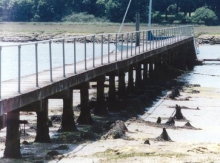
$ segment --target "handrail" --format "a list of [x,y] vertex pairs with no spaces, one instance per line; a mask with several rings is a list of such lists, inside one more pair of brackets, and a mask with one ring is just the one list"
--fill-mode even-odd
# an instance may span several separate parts
[[[25,66],[22,61],[22,57],[25,51],[21,48],[27,48],[24,46],[29,46],[33,45],[33,51],[30,55],[33,53],[34,59],[30,65],[35,65],[35,72],[31,73],[35,75],[36,81],[35,86],[40,87],[39,71],[40,73],[39,65],[41,62],[40,53],[40,49],[39,45],[44,44],[48,49],[48,51],[45,57],[49,55],[49,63],[48,61],[49,69],[49,82],[55,82],[53,68],[58,66],[54,65],[55,58],[54,53],[56,53],[53,44],[59,41],[62,46],[60,54],[62,58],[61,60],[57,61],[62,68],[62,77],[65,78],[67,77],[67,66],[68,56],[72,56],[73,60],[72,65],[73,63],[72,73],[77,74],[79,69],[77,66],[79,62],[84,62],[84,70],[86,70],[114,62],[116,62],[139,54],[148,51],[165,46],[169,45],[187,38],[190,37],[194,37],[193,30],[193,26],[186,25],[188,26],[182,26],[166,28],[155,29],[135,31],[120,33],[115,33],[97,34],[82,36],[77,36],[65,38],[53,39],[35,42],[21,43],[10,45],[0,45],[0,99],[4,96],[2,86],[3,79],[2,74],[6,73],[3,67],[2,57],[7,57],[7,53],[4,50],[8,48],[17,47],[18,51],[18,58],[17,62],[18,66],[17,70],[18,74],[17,78],[18,80],[18,88],[17,92],[22,94],[22,83],[21,79],[23,74],[21,67]],[[68,51],[67,46],[68,45],[67,41],[71,42],[73,50]],[[136,47],[136,38],[138,34],[139,38],[140,46]],[[82,44],[80,44],[77,42],[81,42]],[[82,45],[84,47],[79,48]]]
[[[76,38],[77,39],[83,38],[86,37],[99,36],[106,35],[110,34],[109,35],[123,34],[121,33],[106,33],[102,34],[97,34],[93,35],[95,34],[88,35],[69,37],[59,38],[46,40],[38,41],[23,43],[16,43],[12,45],[1,45],[1,47],[10,47],[22,45],[23,46],[28,45],[32,45],[38,43],[48,43],[49,41],[53,42],[58,41],[62,42],[60,41],[65,40],[72,40]],[[187,25],[185,26],[172,27],[166,28],[160,28],[158,29],[154,28],[153,30],[153,28],[149,30],[144,30],[136,31],[124,32],[122,33],[127,33],[129,34],[137,32],[149,31],[156,30],[166,30],[179,28],[184,27],[184,28],[189,27],[191,27],[193,30],[193,26],[191,25]]]

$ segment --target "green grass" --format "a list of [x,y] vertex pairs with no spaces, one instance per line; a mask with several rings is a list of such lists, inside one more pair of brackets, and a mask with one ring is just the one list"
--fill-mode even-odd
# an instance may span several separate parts
[[[57,32],[75,34],[81,34],[85,35],[87,34],[108,33],[115,33],[119,30],[120,24],[121,23],[108,23],[110,22],[102,23],[76,23],[66,22],[62,23],[58,22],[59,23],[49,22],[28,22],[30,23],[24,22],[0,22],[0,34],[3,33],[32,33],[42,31],[46,33],[52,33]],[[203,34],[216,35],[220,35],[220,26],[210,26],[198,25],[200,26],[195,26],[195,33],[197,36]],[[123,26],[122,32],[131,31],[135,31],[135,24],[133,23],[125,23],[124,28]],[[155,28],[161,28],[173,26],[174,25],[163,25],[153,24],[152,27]],[[147,29],[147,24],[141,24],[140,27],[141,30]]]
[[170,157],[168,158],[175,156],[175,158],[180,158],[188,156],[189,155],[178,153],[169,153],[165,154],[152,152],[136,152],[132,151],[131,153],[131,151],[126,153],[120,153],[120,151],[119,150],[107,149],[107,150],[103,152],[99,152],[93,155],[100,158],[106,158],[104,159],[108,162],[109,161],[118,160],[123,159],[123,160],[128,158],[137,157]]

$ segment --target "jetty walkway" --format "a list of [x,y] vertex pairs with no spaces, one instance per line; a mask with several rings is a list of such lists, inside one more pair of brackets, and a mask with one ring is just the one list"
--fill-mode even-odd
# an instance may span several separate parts
[[[20,149],[19,128],[19,124],[28,122],[19,120],[19,112],[24,111],[37,112],[37,121],[36,142],[50,142],[48,123],[48,99],[63,99],[62,131],[74,131],[76,128],[72,110],[73,102],[73,89],[79,89],[81,96],[81,112],[77,122],[81,124],[91,124],[92,120],[88,103],[89,101],[88,94],[89,82],[97,82],[97,106],[95,109],[95,114],[100,115],[105,115],[109,111],[104,104],[105,102],[104,91],[106,76],[109,78],[109,90],[108,99],[113,101],[127,90],[130,90],[142,87],[148,84],[166,78],[167,72],[163,69],[163,65],[168,63],[174,67],[184,70],[193,67],[197,60],[194,42],[194,37],[193,26],[180,26],[161,29],[153,29],[149,30],[124,33],[103,34],[69,38],[55,39],[46,41],[0,46],[0,102],[1,128],[7,127],[6,146],[4,155],[8,158],[16,158],[21,157]],[[4,79],[2,74],[8,74],[7,69],[2,68],[2,57],[7,57],[7,49],[14,48],[13,52],[16,56],[16,65],[11,65],[16,73],[16,76],[11,79]],[[22,58],[26,46],[31,47],[30,54],[34,59],[29,61],[29,67],[23,63]],[[58,53],[54,47],[62,45],[62,49],[58,54],[62,57],[58,60],[54,61],[54,53]],[[45,60],[39,58],[40,51],[45,53],[49,59]],[[30,68],[34,68],[34,72],[27,75],[23,72]],[[39,64],[47,65],[48,69],[39,70]],[[118,75],[118,87],[116,92],[115,79]],[[125,81],[125,73],[128,73],[128,85]],[[71,45],[73,49],[67,50],[67,46]],[[47,48],[40,49],[41,45]],[[68,62],[71,57],[72,62]],[[59,66],[53,66],[57,64],[57,61]]]

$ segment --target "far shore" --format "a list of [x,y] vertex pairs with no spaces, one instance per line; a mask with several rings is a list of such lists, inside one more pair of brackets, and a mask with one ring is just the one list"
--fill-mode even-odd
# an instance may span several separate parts
[[[52,39],[65,38],[79,36],[83,36],[92,34],[117,33],[120,27],[120,23],[70,23],[66,22],[60,23],[44,22],[38,23],[40,22],[0,22],[0,42],[31,42],[42,41]],[[205,26],[199,25],[201,26],[194,26],[194,32],[196,37],[201,40],[206,40],[215,39],[220,42],[220,26]],[[125,23],[124,28],[123,26],[122,32],[135,31],[135,23]],[[151,28],[165,28],[170,27],[175,25],[163,25],[153,24]],[[144,30],[148,28],[146,24],[140,24],[140,30]]]

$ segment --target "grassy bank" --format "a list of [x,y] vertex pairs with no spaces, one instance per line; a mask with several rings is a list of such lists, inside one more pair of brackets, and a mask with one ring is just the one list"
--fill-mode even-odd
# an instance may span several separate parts
[[[67,23],[69,22],[62,23],[42,22],[41,23],[37,22],[29,22],[31,23],[23,22],[1,22],[0,25],[0,33],[4,33],[8,32],[13,33],[18,33],[22,32],[27,33],[36,32],[38,31],[47,33],[58,32],[68,33],[75,34],[88,34],[107,33],[111,33],[119,31],[120,23]],[[203,34],[216,35],[220,35],[220,26],[206,26],[200,25],[202,26],[195,26],[195,34],[198,35]],[[135,24],[133,23],[126,23],[124,26],[123,31],[134,31],[135,29]],[[153,28],[158,28],[169,27],[173,25],[167,25],[165,26],[153,24]],[[147,28],[147,24],[141,24],[141,28],[142,30]]]

